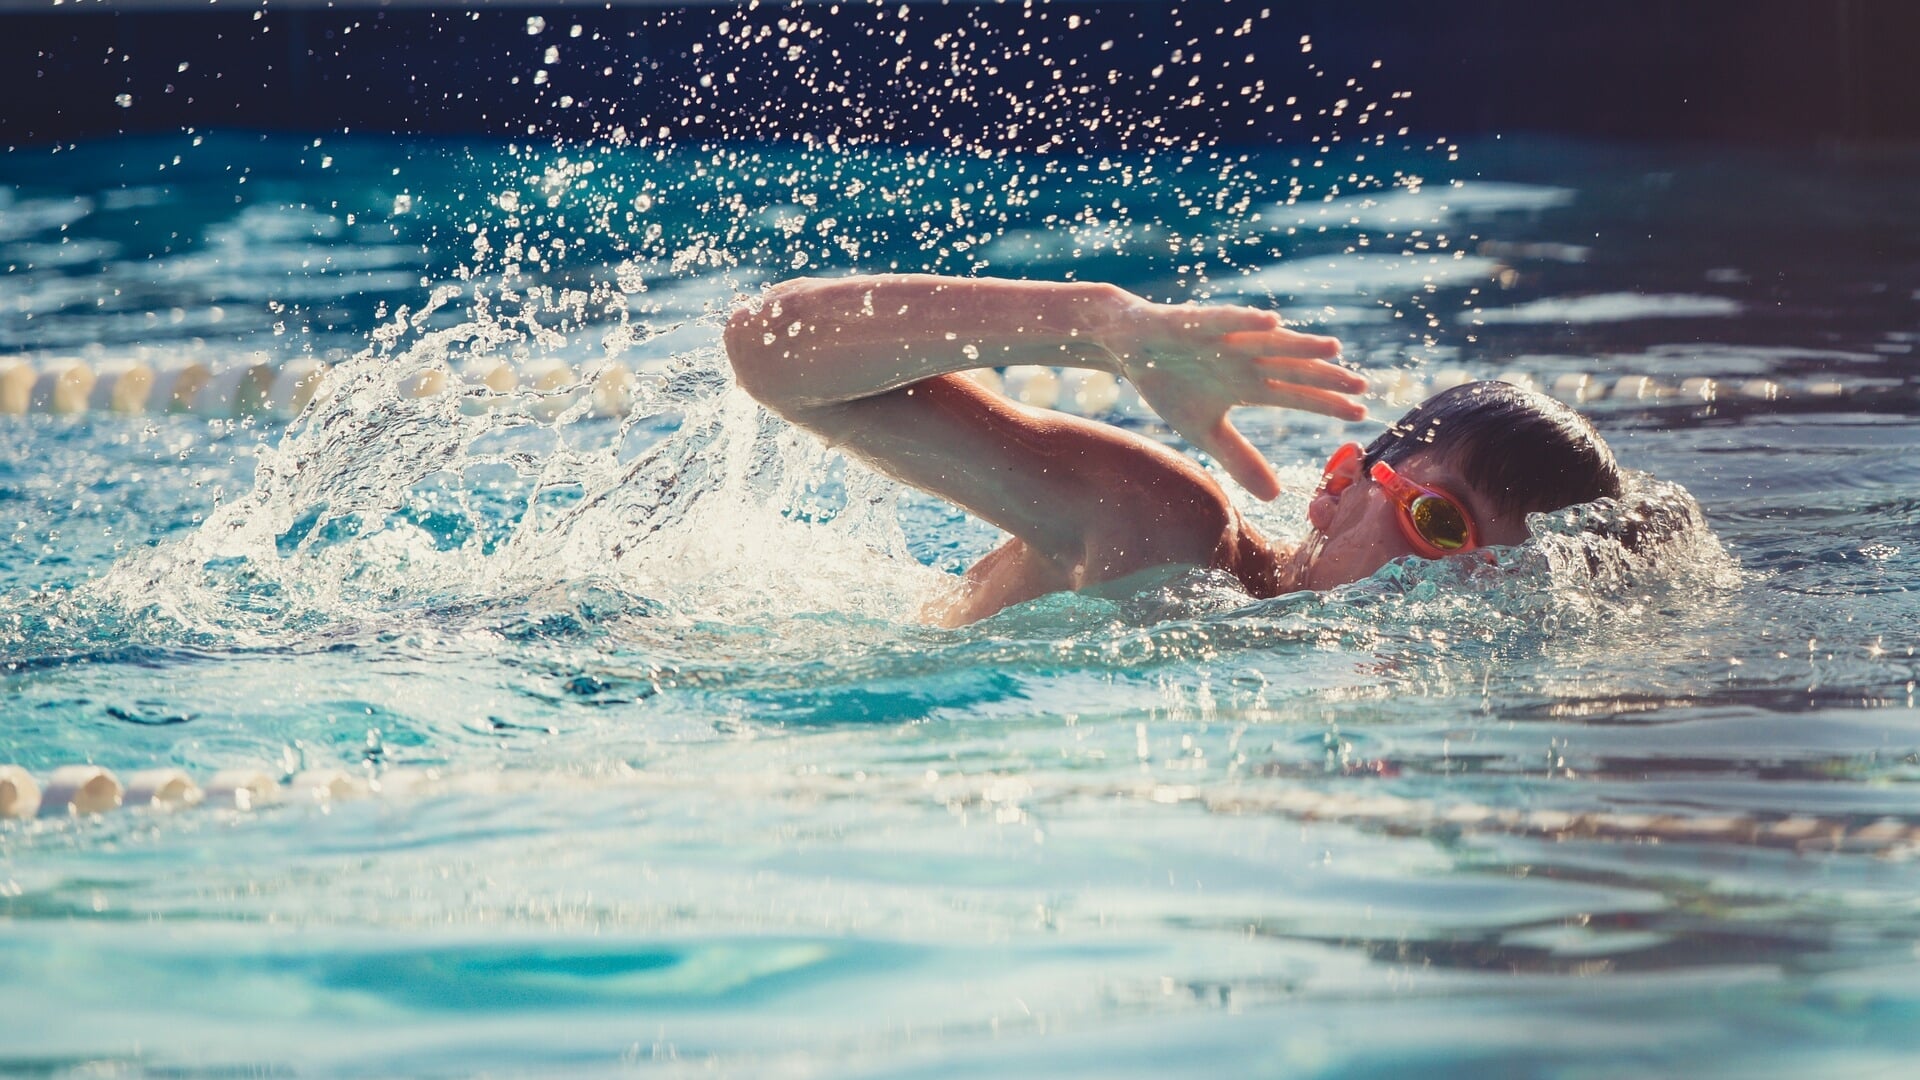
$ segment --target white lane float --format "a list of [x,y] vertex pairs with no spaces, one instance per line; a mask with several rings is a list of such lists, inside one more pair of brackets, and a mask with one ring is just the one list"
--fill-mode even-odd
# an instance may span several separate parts
[[500,357],[488,356],[472,358],[461,366],[460,376],[468,382],[483,385],[496,394],[509,394],[519,386],[520,374],[510,362]]
[[1551,384],[1550,392],[1552,396],[1568,404],[1582,404],[1598,396],[1597,390],[1599,385],[1590,374],[1574,372],[1561,374],[1555,378]]
[[1718,396],[1718,382],[1712,378],[1700,377],[1691,377],[1684,380],[1680,387],[1679,396],[1685,399],[1713,402]]
[[37,373],[31,364],[17,358],[0,358],[0,413],[19,415],[29,411],[33,388],[37,378]]
[[77,816],[104,813],[122,806],[122,786],[116,776],[109,770],[94,765],[66,765],[56,769],[41,790],[40,816]]
[[369,783],[362,777],[341,769],[317,769],[296,774],[288,783],[287,787],[295,800],[324,804],[364,797],[371,793]]
[[1053,368],[1034,365],[1017,365],[1004,368],[1002,380],[1005,395],[1022,404],[1038,408],[1052,408],[1059,399],[1061,383],[1060,377]]
[[527,405],[528,413],[541,421],[551,422],[573,404],[579,378],[572,366],[562,359],[550,357],[530,362],[523,366],[523,387],[533,393]]
[[1388,405],[1403,408],[1417,404],[1430,396],[1429,384],[1419,373],[1406,369],[1397,369],[1392,371],[1380,373],[1373,381]]
[[1505,382],[1532,391],[1540,391],[1540,383],[1529,373],[1515,369],[1510,369],[1497,374],[1492,381]]
[[151,366],[133,357],[105,360],[94,368],[95,378],[87,405],[89,411],[122,414],[137,414],[145,412],[155,384],[155,372]]
[[[1773,848],[1804,854],[1839,853],[1903,859],[1920,854],[1920,823],[1886,815],[1867,822],[1802,814],[1773,818],[1737,813],[1716,814],[1502,808],[1471,802],[1408,797],[1365,787],[1330,791],[1302,785],[1209,792],[1199,785],[1143,781],[1084,792],[1099,799],[1130,798],[1162,804],[1193,803],[1216,815],[1269,814],[1303,822],[1331,823],[1401,835],[1503,834],[1562,842],[1573,840],[1632,843],[1662,842]],[[43,786],[23,767],[0,764],[0,820],[100,815],[116,810],[184,811],[197,807],[249,812],[284,804],[324,807],[349,799],[399,800],[451,795],[498,799],[544,789],[568,789],[582,784],[581,777],[555,773],[476,773],[444,775],[437,769],[389,768],[374,776],[352,770],[324,768],[298,773],[282,783],[266,770],[243,767],[219,771],[201,790],[182,769],[158,768],[131,773],[124,788],[112,772],[92,764],[57,767]],[[1006,802],[1004,778],[985,791],[958,791],[917,778],[900,780],[895,794],[901,798],[933,797],[948,805],[977,799],[988,804]],[[631,772],[613,783],[647,783],[651,791],[675,788],[676,777]],[[792,780],[810,789],[841,783],[834,777]],[[878,779],[868,779],[861,790],[877,793]]]
[[146,807],[156,809],[182,809],[197,805],[204,797],[202,790],[184,771],[176,768],[154,768],[131,773],[126,780],[121,805],[128,807]]
[[311,357],[301,357],[282,366],[272,381],[263,411],[284,418],[299,416],[317,393],[322,379],[329,369],[328,365]]
[[460,391],[463,395],[461,410],[468,415],[480,415],[503,407],[511,400],[510,395],[519,387],[520,375],[512,364],[503,358],[495,356],[471,357],[459,366]]
[[158,369],[150,398],[151,404],[155,411],[178,412],[191,412],[202,389],[211,378],[211,369],[199,361],[177,359]]
[[216,773],[205,786],[206,805],[241,810],[251,810],[277,802],[280,794],[279,785],[273,776],[262,770],[243,768],[230,768]]
[[1004,379],[998,370],[993,368],[977,368],[964,374],[982,387],[996,394],[1006,395]]
[[224,368],[211,374],[193,398],[180,406],[182,411],[222,418],[242,417],[262,412],[270,399],[276,376],[270,365],[261,359],[250,359],[245,362]]
[[30,391],[28,409],[33,412],[67,415],[77,414],[87,411],[91,392],[96,381],[93,371],[85,362],[77,358],[56,358],[40,367]]
[[1082,416],[1099,416],[1112,411],[1121,396],[1118,381],[1111,373],[1095,370],[1071,368],[1062,370],[1059,375],[1059,390],[1054,407]]
[[1628,375],[1620,378],[1614,382],[1608,393],[1609,398],[1616,401],[1634,401],[1654,399],[1666,396],[1670,392],[1649,376],[1643,375]]
[[621,418],[627,415],[638,387],[637,381],[631,369],[617,360],[605,360],[593,369],[589,391],[592,415],[603,418]]
[[16,765],[0,765],[0,819],[13,818],[29,818],[36,815],[42,799],[39,783],[26,770]]
[[417,399],[431,397],[445,391],[450,384],[449,371],[442,365],[433,365],[421,369],[401,378],[396,388],[402,396]]
[[[290,420],[308,407],[330,367],[325,361],[305,355],[279,363],[257,353],[238,362],[211,367],[200,360],[176,356],[156,364],[141,356],[105,357],[91,363],[75,357],[0,357],[0,414],[46,414],[175,412],[227,419],[261,414]],[[417,399],[457,390],[466,395],[460,407],[470,415],[510,407],[551,422],[585,397],[588,415],[605,418],[625,417],[640,386],[634,368],[608,357],[577,366],[559,357],[524,359],[484,356],[461,361],[457,372],[443,363],[424,366],[394,380],[396,393]],[[1647,373],[1607,376],[1581,371],[1534,372],[1516,366],[1491,378],[1548,394],[1576,407],[1601,402],[1713,403],[1727,398],[1760,403],[1793,398],[1841,398],[1856,388],[1830,377],[1789,380],[1754,377],[1726,382],[1702,375],[1668,383]],[[1145,408],[1133,386],[1105,371],[1032,365],[969,370],[968,378],[1023,404],[1086,416],[1136,416]],[[1371,370],[1372,398],[1391,408],[1410,408],[1430,395],[1484,377],[1463,368],[1395,368]]]

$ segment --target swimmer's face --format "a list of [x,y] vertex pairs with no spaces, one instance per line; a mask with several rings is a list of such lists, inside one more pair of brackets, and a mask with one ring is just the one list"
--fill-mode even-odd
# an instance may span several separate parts
[[[1368,577],[1390,561],[1412,555],[1426,557],[1406,536],[1401,505],[1377,482],[1363,474],[1357,454],[1333,461],[1328,479],[1308,506],[1308,520],[1313,530],[1293,555],[1292,576],[1295,588],[1322,590]],[[1437,456],[1423,453],[1410,457],[1395,467],[1398,474],[1415,483],[1448,492],[1469,516],[1481,547],[1519,544],[1528,537],[1524,515],[1500,516],[1469,480]]]

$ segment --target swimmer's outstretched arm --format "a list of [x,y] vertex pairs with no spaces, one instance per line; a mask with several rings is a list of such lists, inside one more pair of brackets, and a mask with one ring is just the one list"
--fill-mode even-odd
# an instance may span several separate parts
[[[905,481],[952,500],[1020,537],[1051,558],[1074,561],[1092,550],[1123,554],[1126,563],[1208,562],[1227,505],[1214,484],[1192,461],[1152,441],[1111,426],[1018,405],[953,373],[989,365],[1039,363],[1099,369],[1129,379],[1151,407],[1258,497],[1271,499],[1280,489],[1271,467],[1228,421],[1227,411],[1236,405],[1282,405],[1354,420],[1366,413],[1350,396],[1365,389],[1365,379],[1329,362],[1340,351],[1337,340],[1286,330],[1275,314],[1249,307],[1154,304],[1111,285],[884,275],[784,282],[733,313],[724,340],[742,387],[768,407]],[[1127,567],[1093,567],[1104,578]]]

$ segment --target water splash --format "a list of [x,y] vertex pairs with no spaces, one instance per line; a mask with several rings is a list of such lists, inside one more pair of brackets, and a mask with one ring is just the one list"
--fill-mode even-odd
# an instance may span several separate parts
[[838,610],[904,619],[930,573],[912,562],[888,508],[893,487],[863,472],[850,476],[810,440],[775,423],[732,386],[716,347],[668,357],[642,382],[627,418],[617,424],[590,421],[582,401],[544,422],[538,412],[552,391],[504,394],[460,380],[450,392],[416,398],[402,391],[411,379],[462,360],[479,346],[521,340],[502,324],[478,318],[389,351],[369,350],[329,375],[312,408],[276,447],[261,452],[253,490],[217,508],[190,537],[123,562],[89,590],[94,598],[140,614],[152,634],[212,635],[235,647],[306,647],[432,622],[449,634],[461,614],[540,605],[537,599],[599,589],[656,618],[734,622]]

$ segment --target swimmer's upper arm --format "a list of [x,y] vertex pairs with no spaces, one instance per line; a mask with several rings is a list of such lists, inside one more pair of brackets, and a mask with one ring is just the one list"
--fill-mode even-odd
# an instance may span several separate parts
[[[1158,443],[1111,426],[1016,404],[957,373],[990,364],[1061,363],[1115,370],[1107,336],[1145,302],[1109,284],[942,278],[922,274],[785,281],[734,310],[724,332],[725,347],[739,385],[767,407],[900,480],[950,500],[1014,534],[1077,581],[1097,581],[1168,563],[1212,563],[1239,521],[1218,485],[1192,460]],[[1191,313],[1170,307],[1177,339]]]
[[1221,488],[1195,462],[1168,447],[1110,425],[1020,405],[962,376],[946,374],[874,396],[806,410],[788,410],[787,417],[899,480],[952,501],[1027,542],[1036,551],[1093,582],[1168,563],[1209,563],[1237,519]]

